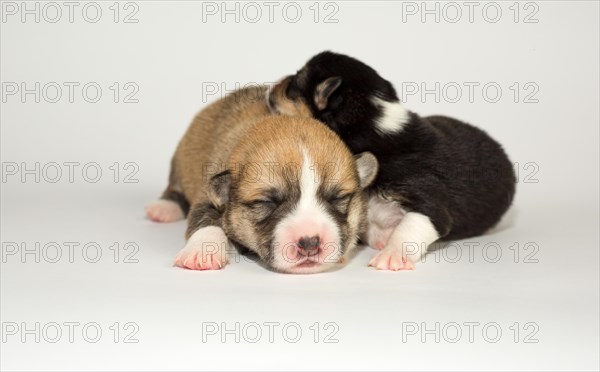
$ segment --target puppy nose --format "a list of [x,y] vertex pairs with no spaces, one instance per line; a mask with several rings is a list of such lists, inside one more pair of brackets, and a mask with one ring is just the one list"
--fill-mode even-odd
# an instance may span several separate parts
[[320,249],[320,240],[319,236],[314,236],[310,237],[306,236],[300,238],[297,244],[299,253],[303,255],[311,255],[317,253]]

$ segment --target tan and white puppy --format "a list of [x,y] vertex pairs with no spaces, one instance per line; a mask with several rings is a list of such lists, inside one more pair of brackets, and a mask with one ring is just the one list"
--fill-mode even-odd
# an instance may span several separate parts
[[314,273],[332,269],[344,262],[357,243],[358,237],[366,228],[367,199],[363,191],[376,177],[377,161],[369,152],[354,156],[333,131],[314,119],[267,115],[264,88],[250,88],[235,92],[205,109],[197,116],[179,145],[173,160],[169,186],[160,200],[147,207],[148,215],[155,220],[165,222],[182,218],[186,213],[186,205],[191,205],[188,216],[187,244],[177,256],[175,265],[196,270],[219,269],[229,262],[230,244],[255,253],[266,266],[276,271],[292,273]]

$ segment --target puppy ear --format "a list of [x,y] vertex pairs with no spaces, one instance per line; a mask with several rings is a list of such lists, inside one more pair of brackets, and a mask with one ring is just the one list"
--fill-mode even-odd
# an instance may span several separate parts
[[355,156],[355,159],[360,181],[360,187],[364,189],[371,184],[374,180],[377,174],[379,165],[377,159],[372,153],[368,152],[364,152]]
[[212,177],[209,182],[208,192],[208,196],[210,200],[217,208],[217,209],[221,209],[229,200],[229,194],[231,182],[231,172],[227,170]]
[[331,77],[318,84],[315,90],[314,97],[315,104],[319,110],[323,110],[327,107],[329,98],[334,91],[339,87],[342,81],[342,77]]

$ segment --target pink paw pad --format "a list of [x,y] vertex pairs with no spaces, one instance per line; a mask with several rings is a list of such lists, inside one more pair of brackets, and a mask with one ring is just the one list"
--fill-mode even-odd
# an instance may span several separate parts
[[184,248],[177,254],[174,264],[179,267],[192,270],[220,270],[228,263],[227,246],[227,238],[222,229],[216,226],[209,226],[197,230],[188,240]]
[[186,269],[195,270],[218,270],[222,269],[223,265],[220,258],[216,254],[204,255],[200,252],[193,252],[182,252],[176,257],[175,261],[175,265]]
[[171,222],[177,221],[185,218],[181,209],[179,205],[172,201],[160,199],[149,204],[146,208],[146,212],[149,218],[156,222],[166,223]]
[[379,270],[388,270],[392,271],[407,270],[414,270],[414,265],[411,259],[402,254],[401,250],[393,249],[384,249],[373,257],[369,263],[369,265]]

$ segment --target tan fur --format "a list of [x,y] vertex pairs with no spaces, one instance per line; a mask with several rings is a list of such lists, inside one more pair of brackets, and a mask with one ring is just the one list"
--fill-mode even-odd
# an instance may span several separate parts
[[[297,178],[303,163],[302,153],[304,149],[314,162],[311,166],[315,167],[318,177],[322,177],[324,183],[334,183],[349,192],[355,190],[358,186],[358,178],[352,154],[335,134],[324,125],[313,119],[282,116],[273,116],[262,120],[248,131],[245,138],[239,143],[230,156],[227,168],[233,172],[234,178],[238,178],[242,197],[250,201],[262,188],[271,184],[284,185],[286,176],[290,179]],[[252,167],[253,171],[240,172],[245,167]],[[287,172],[271,171],[279,167],[283,168]],[[256,174],[261,176],[257,181]]]
[[[285,196],[288,202],[296,200],[300,192],[299,178],[305,159],[310,158],[310,167],[317,179],[319,199],[326,203],[333,203],[331,198],[340,198],[347,194],[347,214],[344,221],[339,221],[340,254],[348,254],[356,245],[358,236],[365,228],[367,202],[363,190],[367,185],[362,185],[355,158],[337,135],[325,125],[310,117],[310,111],[307,106],[288,101],[295,109],[296,115],[302,114],[308,117],[271,115],[267,105],[266,87],[253,87],[237,91],[202,110],[194,119],[178,146],[172,161],[170,184],[165,192],[182,193],[191,206],[188,221],[187,239],[206,226],[204,218],[208,218],[209,226],[217,226],[223,229],[228,238],[257,253],[267,263],[273,230],[259,227],[261,223],[273,222],[271,227],[277,226],[278,219],[272,217],[273,211],[262,207],[260,203],[274,190],[291,193],[294,197]],[[183,265],[190,260],[189,253],[198,253],[203,260],[209,254],[201,249],[203,234],[189,241],[183,251]],[[373,156],[371,169],[376,172],[376,161]],[[375,173],[366,180],[362,179],[362,183],[370,183]],[[227,260],[222,257],[218,264],[226,264]],[[213,178],[217,174],[225,170],[229,172]]]
[[266,87],[252,87],[239,90],[212,104],[197,114],[178,146],[172,162],[172,175],[169,188],[175,191],[182,192],[192,205],[206,200],[206,194],[208,182],[213,175],[222,171],[231,151],[242,138],[247,130],[258,120],[270,114],[264,98],[266,91]]
[[288,98],[285,92],[292,77],[287,77],[271,89],[270,94],[272,100],[277,103],[276,107],[270,108],[278,111],[281,114],[292,116],[311,118],[313,116],[309,107],[305,101],[301,98],[293,101]]
[[231,153],[227,167],[232,173],[232,182],[237,190],[236,203],[228,204],[223,223],[223,227],[227,234],[234,237],[264,258],[267,254],[265,247],[267,242],[255,228],[254,223],[257,216],[250,214],[241,204],[264,198],[264,192],[271,188],[284,189],[292,182],[297,182],[304,162],[303,157],[304,152],[315,162],[308,165],[314,168],[321,187],[336,187],[340,194],[356,193],[349,206],[346,253],[350,254],[356,243],[356,238],[365,230],[366,200],[362,191],[354,157],[335,133],[315,119],[283,116],[273,116],[261,120],[248,130],[245,137]]

